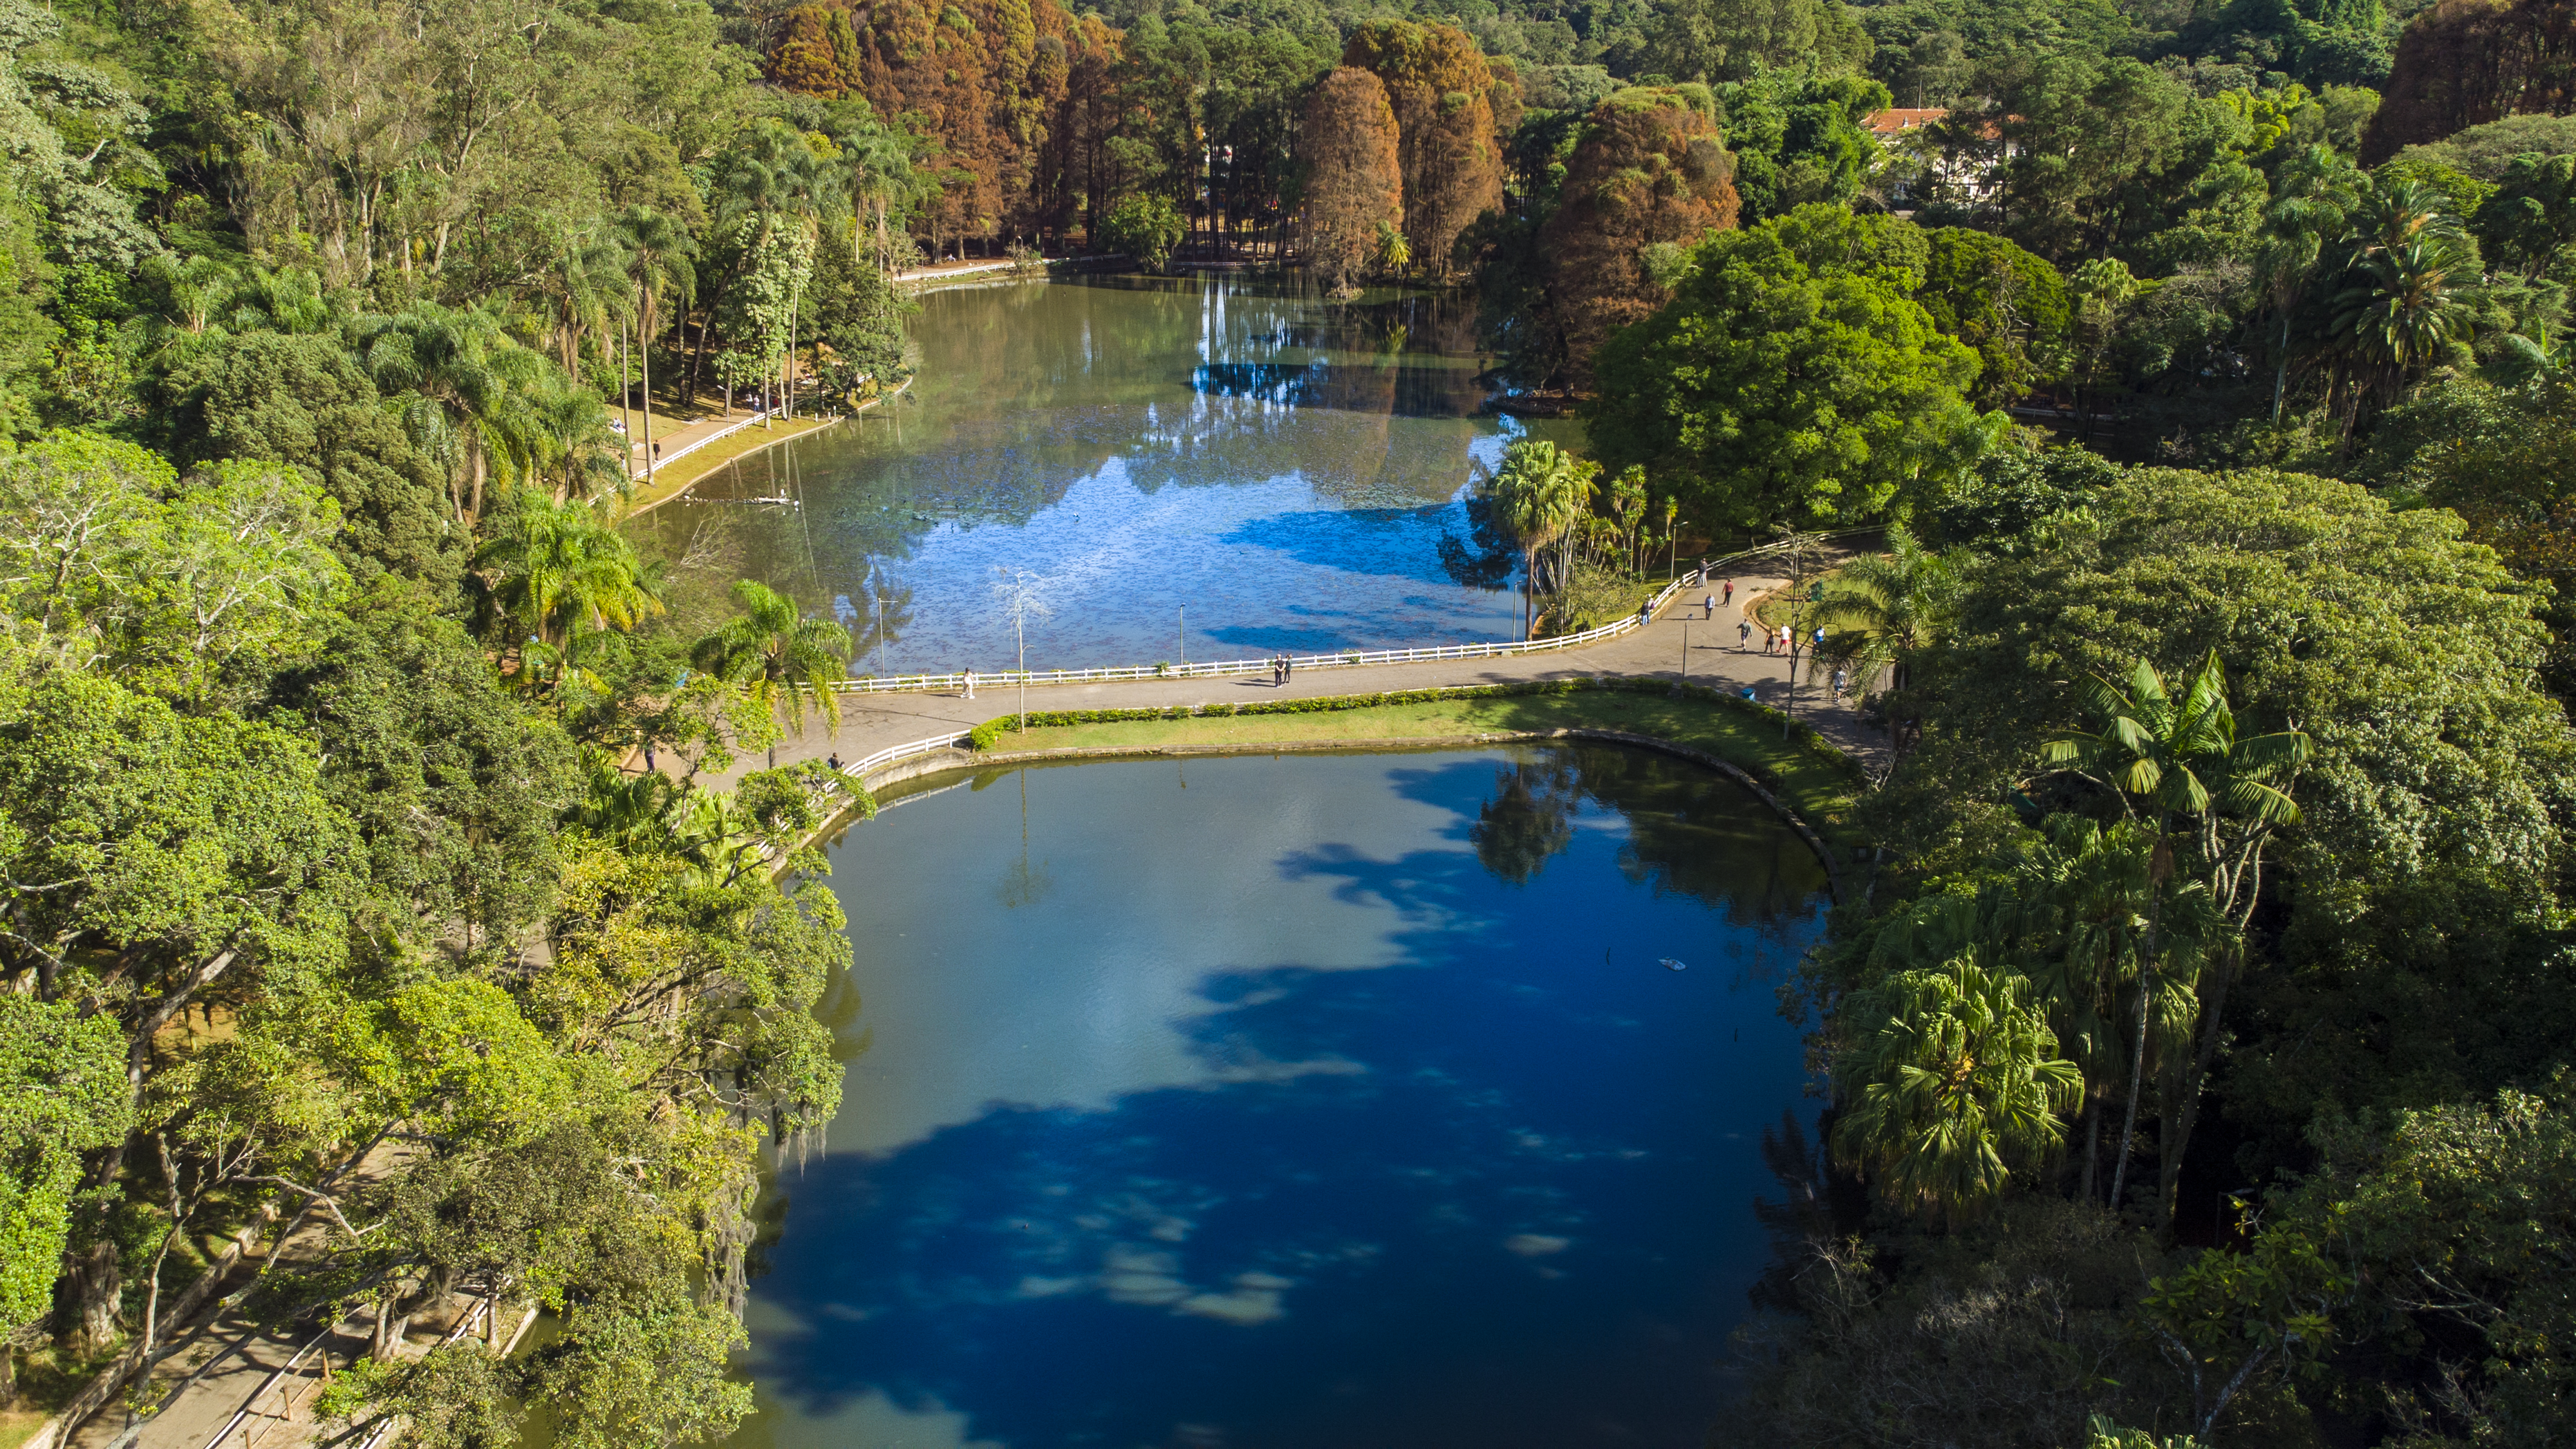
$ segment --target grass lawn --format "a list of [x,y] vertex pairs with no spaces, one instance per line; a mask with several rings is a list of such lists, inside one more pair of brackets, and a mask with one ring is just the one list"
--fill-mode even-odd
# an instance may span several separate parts
[[656,469],[651,487],[642,486],[641,478],[629,500],[626,516],[632,517],[674,497],[723,466],[761,448],[829,425],[825,420],[801,418],[790,421],[782,419],[767,427],[755,424],[701,448],[668,465]]
[[996,752],[1068,748],[1153,749],[1173,745],[1217,745],[1378,740],[1508,731],[1595,728],[1645,735],[1702,750],[1739,766],[1771,785],[1780,798],[1832,844],[1859,844],[1850,816],[1863,784],[1857,770],[1823,748],[1781,736],[1780,727],[1752,713],[1702,699],[1612,690],[1588,690],[1574,693],[1484,696],[1289,714],[1226,716],[1036,727],[1024,734],[1008,731],[993,745]]

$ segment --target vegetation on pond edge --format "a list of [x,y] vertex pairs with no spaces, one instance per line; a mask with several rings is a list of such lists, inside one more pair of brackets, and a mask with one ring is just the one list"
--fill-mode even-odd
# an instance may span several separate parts
[[1858,844],[1852,813],[1866,782],[1858,766],[1806,724],[1722,690],[1653,679],[1580,680],[1374,693],[1259,704],[1151,709],[1030,712],[1024,734],[1017,713],[985,722],[969,736],[972,749],[995,752],[1079,748],[1136,748],[1387,739],[1578,728],[1613,730],[1659,739],[1704,752],[1739,768],[1839,849]]

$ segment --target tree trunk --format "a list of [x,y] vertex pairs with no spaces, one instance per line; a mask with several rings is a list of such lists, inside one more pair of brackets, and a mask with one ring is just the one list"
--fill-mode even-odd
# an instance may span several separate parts
[[649,368],[649,338],[639,336],[638,356],[641,368],[644,407],[642,415],[643,433],[643,449],[648,487],[652,486],[657,471],[651,429],[651,414],[652,392]]
[[622,447],[621,476],[631,479],[633,470],[635,432],[629,406],[633,395],[627,376],[627,325],[621,318],[618,339],[618,368],[620,376],[620,396],[619,405]]
[[68,1252],[59,1292],[74,1348],[84,1356],[99,1352],[116,1340],[122,1289],[121,1255],[115,1241],[104,1240]]
[[2097,1182],[2100,1117],[2100,1101],[2098,1093],[2089,1091],[2085,1117],[2086,1127],[2081,1182],[2081,1200],[2088,1204],[2093,1203]]
[[2167,1131],[2160,1164],[2159,1223],[2170,1224],[2182,1158],[2197,1124],[2206,1077],[2222,1038],[2224,1009],[2233,981],[2233,967],[2221,967],[2214,988],[2202,1006],[2201,1037],[2177,1092],[2175,1116]]
[[2132,1151],[2142,1080],[2151,992],[2147,966],[2142,963],[2138,988],[2139,1002],[2130,1088],[2109,1205],[2114,1214],[2118,1212],[2124,1192],[2126,1175]]

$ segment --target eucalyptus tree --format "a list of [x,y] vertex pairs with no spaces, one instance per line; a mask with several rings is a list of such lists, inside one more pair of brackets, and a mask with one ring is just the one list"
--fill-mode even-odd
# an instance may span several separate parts
[[838,197],[841,178],[807,138],[782,122],[770,121],[752,129],[726,159],[720,174],[720,221],[746,236],[747,266],[743,279],[755,293],[744,310],[764,333],[784,333],[785,344],[779,379],[788,417],[792,416],[798,305],[820,234],[821,216]]
[[[734,585],[733,596],[745,613],[697,642],[690,653],[693,667],[743,688],[772,716],[783,710],[801,735],[808,699],[836,731],[841,715],[833,685],[846,675],[851,642],[845,628],[832,620],[802,616],[794,599],[753,580],[743,580]],[[770,745],[769,763],[775,767],[775,744]]]
[[[2154,842],[2145,941],[2146,957],[2158,958],[2171,877],[2194,866],[2216,925],[2240,933],[2254,909],[2266,849],[2278,830],[2298,823],[2301,813],[2287,790],[2310,755],[2309,737],[2293,729],[2241,739],[2225,691],[2223,667],[2212,650],[2176,699],[2153,664],[2139,659],[2125,689],[2097,676],[2083,694],[2094,728],[2052,738],[2041,750],[2045,764],[2098,786],[2124,820],[2144,825]],[[2199,1006],[2200,1044],[2174,1082],[2182,1116],[2163,1136],[2158,1217],[2168,1216],[2183,1147],[2196,1121],[2199,1090],[2218,1046],[2220,1023],[2240,949],[2234,940],[2212,940]],[[2114,1179],[2112,1202],[2119,1203],[2133,1140],[2149,1018],[2149,993],[2138,993],[2130,1105]]]

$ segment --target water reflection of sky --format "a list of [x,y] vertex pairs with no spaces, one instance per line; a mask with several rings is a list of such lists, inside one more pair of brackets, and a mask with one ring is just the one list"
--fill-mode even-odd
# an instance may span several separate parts
[[1389,298],[1348,305],[1239,280],[1155,281],[1134,278],[933,293],[915,324],[922,368],[909,394],[818,438],[758,453],[647,520],[675,556],[695,541],[729,567],[771,580],[813,607],[836,607],[866,645],[860,672],[1006,666],[1014,655],[1010,623],[991,593],[1001,567],[1037,574],[1052,612],[1029,627],[1032,665],[1125,663],[1512,637],[1520,617],[1509,591],[1443,567],[1441,541],[1478,548],[1464,499],[1478,470],[1492,468],[1516,423],[1481,415],[1468,305],[1449,298]]
[[860,956],[831,1013],[851,1067],[828,1153],[782,1183],[751,1313],[762,1412],[740,1446],[1254,1446],[1698,1444],[1723,1397],[1718,1361],[1768,1249],[1751,1201],[1772,1186],[1757,1149],[1761,1130],[1801,1104],[1800,1043],[1774,1010],[1775,979],[1812,933],[1813,860],[1747,797],[1683,766],[1612,750],[1111,764],[1012,774],[900,804],[841,844],[834,863]]

